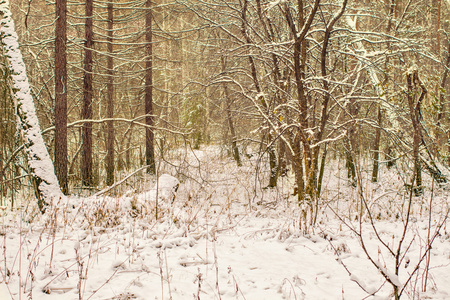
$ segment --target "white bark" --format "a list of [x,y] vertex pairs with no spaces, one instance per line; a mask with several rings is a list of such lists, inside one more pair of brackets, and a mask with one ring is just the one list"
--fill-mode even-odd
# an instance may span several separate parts
[[30,90],[30,87],[23,58],[19,48],[18,37],[15,31],[14,23],[12,19],[8,0],[0,0],[0,36],[2,51],[6,57],[8,67],[10,71],[12,83],[11,93],[15,104],[19,127],[20,128],[25,142],[29,168],[37,188],[37,195],[40,204],[48,203],[53,198],[59,198],[63,197],[57,178],[55,174],[53,165],[43,139]]

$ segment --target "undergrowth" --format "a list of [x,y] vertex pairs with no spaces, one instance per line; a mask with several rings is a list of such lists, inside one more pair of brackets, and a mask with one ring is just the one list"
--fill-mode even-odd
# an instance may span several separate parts
[[[70,294],[73,299],[94,299],[121,272],[157,273],[160,278],[162,298],[172,299],[171,272],[165,250],[177,247],[190,247],[202,240],[213,245],[213,254],[206,247],[206,256],[214,256],[212,261],[202,258],[205,264],[213,264],[216,275],[216,286],[207,288],[215,291],[215,298],[220,299],[224,284],[218,276],[220,272],[216,250],[217,235],[227,232],[236,232],[241,223],[252,218],[275,220],[274,224],[241,235],[244,240],[277,240],[284,243],[304,237],[313,240],[317,237],[330,243],[329,249],[351,276],[352,272],[341,258],[351,253],[348,243],[335,240],[336,234],[327,229],[328,224],[338,221],[339,232],[349,228],[383,279],[378,289],[367,288],[359,279],[351,278],[369,295],[376,295],[387,282],[395,288],[397,281],[391,277],[395,270],[389,267],[397,257],[396,268],[409,259],[413,275],[407,281],[397,273],[399,283],[411,299],[425,291],[428,283],[433,286],[432,277],[428,277],[431,243],[442,234],[446,227],[447,191],[445,186],[432,186],[431,179],[423,178],[428,186],[420,197],[413,197],[397,171],[386,171],[378,183],[370,183],[368,171],[360,169],[358,183],[355,187],[345,175],[346,169],[337,161],[329,161],[324,180],[317,222],[305,236],[301,231],[302,214],[294,194],[293,173],[280,178],[277,187],[270,189],[264,188],[268,177],[268,169],[255,176],[256,160],[248,159],[241,168],[227,157],[218,157],[214,149],[207,149],[181,165],[160,165],[159,174],[170,173],[182,181],[174,201],[145,199],[145,191],[156,182],[155,178],[140,174],[139,188],[96,197],[70,197],[52,202],[45,215],[39,215],[34,199],[22,199],[22,205],[10,211],[3,211],[0,262],[1,282],[6,285],[13,299],[45,299],[36,293],[54,294]],[[91,286],[91,269],[102,264],[103,253],[113,253],[117,260],[114,270],[106,274],[101,285]],[[407,210],[411,223],[430,219],[430,230],[424,237],[424,230],[412,225],[401,235],[380,230],[387,221],[405,225]],[[140,243],[143,239],[159,251],[156,258],[158,270],[151,269],[143,264],[137,271],[137,262],[145,261]],[[279,292],[291,299],[305,293],[297,289],[302,279],[284,279]],[[202,291],[206,289],[204,275],[200,268],[193,283],[196,287],[195,299],[204,298]],[[238,280],[230,267],[228,283],[234,286],[236,298],[246,299]],[[138,295],[125,291],[109,299],[139,299]],[[408,252],[419,243],[419,257],[409,257]],[[21,238],[19,243],[11,243],[10,238]],[[369,240],[369,232],[378,238]],[[400,239],[405,240],[406,245],[398,245]],[[393,258],[388,258],[388,252],[394,253]]]

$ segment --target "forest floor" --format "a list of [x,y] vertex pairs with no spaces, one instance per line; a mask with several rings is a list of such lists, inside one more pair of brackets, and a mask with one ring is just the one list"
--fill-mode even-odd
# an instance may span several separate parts
[[[153,176],[128,182],[120,187],[128,191],[123,196],[71,197],[52,204],[45,215],[37,214],[31,203],[13,211],[5,210],[1,219],[0,256],[0,299],[248,299],[392,299],[393,287],[379,270],[383,270],[390,280],[402,290],[402,299],[450,299],[450,235],[447,231],[445,216],[449,191],[446,186],[435,186],[425,174],[425,194],[413,198],[408,225],[400,251],[397,277],[394,256],[404,231],[410,194],[402,178],[402,165],[387,171],[382,165],[379,184],[367,180],[370,162],[361,162],[360,190],[349,184],[343,162],[332,160],[326,170],[316,224],[304,233],[300,220],[302,210],[292,192],[292,176],[281,177],[277,188],[265,189],[267,172],[259,170],[260,177],[255,175],[258,167],[265,169],[256,157],[245,159],[243,167],[237,167],[234,161],[220,154],[218,148],[210,147],[190,153],[174,167],[159,165],[160,172],[176,176],[181,182],[174,202],[161,197],[157,203],[148,191],[155,183]],[[429,239],[433,241],[430,255],[426,256]],[[371,211],[363,210],[361,219],[361,207],[365,202]],[[136,203],[145,204],[136,208]]]

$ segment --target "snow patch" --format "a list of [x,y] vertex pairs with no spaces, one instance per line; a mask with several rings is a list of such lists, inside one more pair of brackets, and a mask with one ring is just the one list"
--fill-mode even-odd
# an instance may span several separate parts
[[157,182],[153,188],[139,195],[136,199],[137,205],[146,207],[146,203],[156,201],[156,199],[164,201],[174,201],[180,183],[178,179],[170,175],[167,174],[163,174],[158,178]]

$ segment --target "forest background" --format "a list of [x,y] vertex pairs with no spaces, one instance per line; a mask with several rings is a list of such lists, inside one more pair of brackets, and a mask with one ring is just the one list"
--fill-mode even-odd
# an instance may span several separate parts
[[[378,1],[318,0],[302,1],[221,0],[191,1],[52,1],[34,0],[9,2],[1,0],[2,19],[0,69],[0,198],[2,210],[25,208],[28,222],[47,210],[55,212],[55,204],[66,195],[123,197],[132,189],[137,193],[149,187],[135,182],[154,181],[158,190],[160,174],[170,173],[183,183],[196,182],[200,191],[208,181],[198,149],[212,149],[219,158],[230,157],[242,175],[232,175],[246,183],[249,177],[247,167],[251,164],[254,186],[248,189],[248,209],[265,201],[251,202],[263,193],[287,189],[286,200],[295,194],[295,204],[300,213],[295,222],[296,230],[305,235],[312,233],[323,216],[331,213],[357,237],[362,250],[385,281],[397,300],[421,269],[423,293],[427,288],[431,246],[446,224],[449,211],[447,201],[450,159],[449,85],[450,57],[450,0],[390,0]],[[428,229],[411,272],[399,284],[398,276],[416,235],[407,243],[413,213],[428,211]],[[340,161],[345,169],[345,187],[353,197],[347,218],[338,213],[339,201],[331,197],[332,191],[324,188],[324,175],[341,167]],[[393,260],[391,271],[382,265],[366,247],[362,224],[371,226],[378,244]],[[399,220],[402,230],[391,244],[378,232],[376,222],[385,218]],[[16,32],[28,77],[26,85],[16,83],[25,72],[16,65],[18,47],[10,42]],[[369,199],[367,195],[390,185],[396,185],[395,197],[388,193]],[[165,215],[159,208],[157,191],[155,207],[146,212],[157,221]],[[100,222],[110,220],[98,210],[93,216]],[[377,294],[354,278],[363,291],[370,295]],[[40,126],[32,120],[33,103]],[[436,189],[441,206],[433,207]],[[15,23],[14,35],[11,30],[9,9]],[[45,146],[36,151],[41,133]],[[34,163],[49,158],[45,168]],[[135,207],[131,208],[142,216],[146,210]],[[359,229],[348,224],[359,221]],[[337,256],[346,249],[334,249]],[[185,203],[192,201],[190,193]]]
[[[155,173],[157,162],[165,159],[166,150],[180,147],[198,149],[201,144],[216,144],[232,155],[238,164],[251,147],[270,164],[269,188],[276,186],[278,176],[285,174],[288,163],[295,175],[299,201],[307,201],[312,209],[320,193],[323,170],[329,157],[346,159],[349,177],[355,182],[355,160],[363,156],[372,158],[372,181],[377,182],[379,163],[414,162],[416,188],[421,189],[421,169],[427,170],[439,178],[439,164],[449,165],[448,90],[449,45],[448,34],[449,1],[241,1],[107,2],[87,0],[83,2],[14,1],[11,6],[42,132],[64,194],[77,190],[111,186],[122,174],[146,166],[149,173]],[[23,157],[22,140],[18,130],[8,71],[3,58],[2,79],[0,170],[1,195],[12,195],[22,188],[29,170]]]

